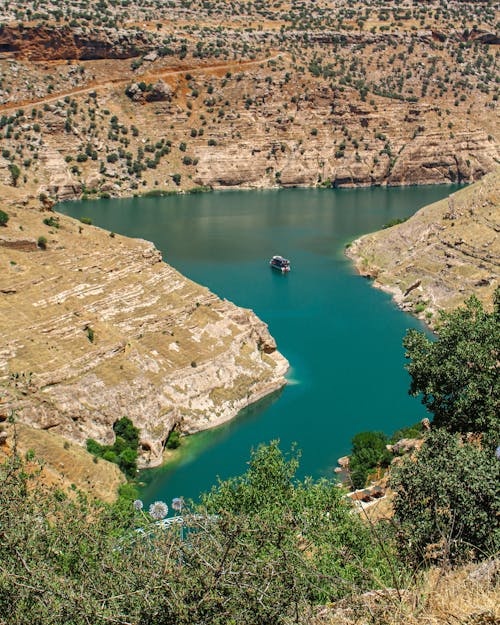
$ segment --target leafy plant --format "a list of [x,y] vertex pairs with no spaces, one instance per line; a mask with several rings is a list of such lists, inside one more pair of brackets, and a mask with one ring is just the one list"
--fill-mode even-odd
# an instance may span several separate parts
[[400,548],[408,560],[414,563],[425,561],[462,561],[497,553],[500,547],[500,463],[491,447],[484,447],[464,441],[458,434],[451,434],[441,428],[428,435],[423,446],[415,458],[407,456],[401,465],[392,469],[391,486],[396,492],[394,506],[396,518],[400,525]]
[[432,341],[424,334],[413,329],[409,330],[403,342],[409,363],[406,367],[411,377],[410,393],[415,396],[422,394],[422,402],[434,416],[434,424],[453,432],[482,432],[487,433],[498,440],[500,436],[500,380],[498,372],[500,337],[500,289],[496,289],[494,311],[487,313],[478,299],[474,295],[461,307],[450,313],[442,313],[439,324],[439,335],[437,341]]
[[87,439],[87,451],[110,462],[117,464],[124,473],[130,478],[135,477],[137,469],[137,463],[139,440],[139,430],[128,417],[123,417],[113,424],[113,429],[115,433],[115,442],[111,445],[102,445],[93,439]]
[[390,453],[386,448],[387,438],[382,432],[367,432],[357,433],[352,440],[352,450],[349,463],[350,475],[354,487],[359,489],[365,487],[369,473],[379,466],[388,466],[392,457]]
[[9,220],[9,215],[5,212],[2,210],[0,210],[0,226],[6,226]]

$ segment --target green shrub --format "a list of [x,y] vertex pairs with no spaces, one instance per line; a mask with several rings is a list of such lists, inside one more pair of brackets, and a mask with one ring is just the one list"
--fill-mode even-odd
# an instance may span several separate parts
[[394,218],[382,226],[383,230],[405,222],[409,218]]
[[80,222],[86,225],[92,225],[92,219],[88,217],[81,217],[80,220]]
[[2,210],[0,210],[0,226],[6,226],[9,220],[9,215],[5,212]]
[[[2,529],[0,614],[9,614],[9,622],[18,625],[104,625],[113,622],[165,625],[252,623],[282,625],[293,622],[303,625],[310,622],[317,605],[385,584],[398,585],[397,566],[391,576],[379,543],[345,502],[334,482],[295,479],[296,457],[287,460],[275,446],[259,448],[252,456],[247,474],[221,484],[204,498],[205,506],[185,506],[182,513],[186,524],[183,535],[175,525],[168,530],[148,522],[147,513],[135,513],[129,499],[135,495],[128,486],[122,487],[120,500],[112,506],[86,499],[82,494],[70,497],[60,490],[50,490],[31,478],[17,455],[0,465],[0,525]],[[389,557],[395,557],[388,539],[384,546]]]
[[181,440],[179,432],[176,430],[172,430],[166,442],[166,448],[169,449],[174,449],[178,448],[181,444]]
[[86,442],[86,447],[88,452],[96,456],[102,457],[103,454],[106,449],[106,447],[100,444],[96,441],[93,439],[89,438]]
[[474,295],[463,306],[450,313],[442,313],[438,325],[438,339],[433,341],[421,332],[413,329],[409,330],[403,342],[410,363],[406,367],[411,377],[410,393],[415,396],[421,395],[423,403],[434,416],[433,424],[453,432],[484,432],[498,441],[500,437],[500,379],[498,373],[500,334],[500,288],[496,289],[493,313],[487,313],[480,302]]
[[352,450],[349,463],[350,475],[353,485],[357,489],[365,487],[369,473],[381,466],[385,467],[389,465],[391,458],[390,452],[386,448],[387,442],[387,437],[381,432],[369,432],[357,433],[352,440]]
[[94,455],[119,465],[120,469],[130,478],[135,477],[137,470],[137,463],[139,440],[139,430],[128,417],[125,416],[114,423],[113,428],[115,435],[115,442],[110,446],[102,445],[92,439],[87,439],[87,450]]
[[47,241],[46,237],[42,236],[39,236],[37,240],[37,245],[40,249],[45,250],[47,247]]
[[113,424],[113,429],[117,437],[121,437],[126,442],[127,446],[136,449],[139,443],[139,430],[128,417],[124,416]]
[[58,228],[60,227],[59,218],[55,217],[52,216],[47,218],[43,219],[43,223],[46,225],[50,227]]
[[453,562],[469,560],[476,557],[487,557],[500,550],[500,463],[491,447],[482,448],[462,440],[459,434],[450,434],[441,428],[428,435],[416,458],[407,457],[402,464],[392,470],[391,485],[396,491],[394,506],[396,519],[400,525],[400,548],[408,560],[414,563],[449,560]]

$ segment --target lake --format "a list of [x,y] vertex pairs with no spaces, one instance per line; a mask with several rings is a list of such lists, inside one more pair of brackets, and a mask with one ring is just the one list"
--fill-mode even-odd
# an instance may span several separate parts
[[[389,296],[371,287],[369,281],[358,276],[344,253],[345,244],[364,233],[374,231],[394,218],[408,217],[425,204],[441,199],[458,188],[451,186],[353,189],[298,189],[255,191],[229,191],[151,198],[70,202],[59,204],[56,210],[77,217],[91,217],[93,224],[121,234],[152,240],[169,263],[191,279],[205,285],[221,297],[251,309],[268,324],[280,350],[291,362],[287,386],[280,392],[247,409],[227,425],[189,437],[170,465],[142,473],[146,483],[142,496],[147,503],[160,498],[169,502],[174,497],[196,498],[201,491],[209,489],[217,480],[244,472],[251,448],[277,438],[285,451],[295,442],[302,451],[300,474],[332,477],[337,458],[349,452],[352,435],[363,430],[379,430],[388,433],[427,416],[418,399],[408,397],[409,376],[405,373],[402,340],[407,328],[422,328],[420,322],[396,308]],[[276,253],[291,259],[292,271],[285,276],[269,268],[269,258]]]

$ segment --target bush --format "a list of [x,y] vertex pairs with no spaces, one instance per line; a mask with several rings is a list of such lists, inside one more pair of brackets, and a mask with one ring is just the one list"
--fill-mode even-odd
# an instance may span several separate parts
[[432,341],[424,334],[413,329],[408,331],[403,343],[410,362],[406,367],[411,376],[410,393],[415,396],[422,394],[422,402],[434,416],[433,424],[453,432],[484,432],[496,440],[500,439],[500,382],[498,371],[500,336],[500,288],[496,289],[493,313],[486,312],[478,299],[474,295],[461,307],[450,313],[442,313],[439,322],[439,335],[437,341]]
[[448,433],[441,428],[429,434],[416,459],[407,456],[401,465],[392,469],[391,486],[397,491],[394,502],[395,516],[401,527],[400,542],[402,552],[408,560],[414,563],[437,560],[463,561],[478,557],[483,558],[500,550],[500,463],[496,457],[493,449],[462,441],[460,435]]
[[172,430],[166,442],[166,448],[169,449],[174,449],[178,448],[181,444],[180,433],[176,430]]
[[37,241],[37,245],[40,249],[45,250],[47,247],[47,241],[46,237],[42,236],[39,236]]
[[17,185],[18,180],[20,176],[21,172],[20,168],[15,164],[11,163],[8,167],[11,177],[12,185],[16,187]]
[[392,457],[390,453],[386,448],[387,438],[382,432],[363,432],[355,435],[352,440],[352,450],[349,463],[350,473],[351,479],[355,488],[365,488],[369,473],[380,466],[388,466]]
[[0,226],[6,226],[8,221],[9,221],[9,215],[5,212],[2,210],[0,210]]
[[51,216],[51,217],[43,219],[43,223],[49,227],[53,227],[57,229],[60,227],[59,219],[56,217]]
[[[297,457],[285,458],[274,443],[253,453],[247,474],[222,483],[204,498],[205,506],[183,507],[184,536],[175,524],[168,530],[149,522],[145,513],[133,515],[133,506],[124,499],[135,495],[128,487],[122,487],[122,499],[111,507],[87,499],[81,494],[69,497],[59,490],[51,490],[32,480],[19,457],[13,456],[0,466],[0,525],[2,529],[2,548],[0,552],[0,614],[9,614],[9,622],[18,625],[78,625],[126,622],[139,625],[261,623],[276,625],[310,622],[315,605],[383,584],[398,582],[389,575],[382,553],[364,525],[345,502],[333,482],[296,481]],[[393,555],[387,542],[387,553]]]
[[137,463],[139,440],[139,430],[128,417],[125,416],[114,423],[113,428],[115,435],[115,442],[110,446],[102,445],[92,439],[87,439],[87,450],[94,455],[119,465],[120,469],[130,478],[135,477],[137,470]]
[[80,220],[80,222],[86,225],[92,225],[92,219],[88,217],[81,217]]

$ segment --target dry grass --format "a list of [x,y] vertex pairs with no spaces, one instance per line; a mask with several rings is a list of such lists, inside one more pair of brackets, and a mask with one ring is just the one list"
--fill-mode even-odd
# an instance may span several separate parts
[[[96,463],[94,457],[83,448],[76,444],[68,441],[54,432],[36,429],[19,422],[16,426],[17,434],[17,449],[23,455],[30,451],[34,452],[34,457],[42,462],[43,469],[39,479],[43,484],[60,488],[66,491],[70,491],[75,488],[106,502],[116,501],[119,486],[125,482],[125,477],[116,465],[101,459]],[[0,463],[4,456],[10,453],[14,445],[14,432],[12,426],[7,426],[7,431],[9,435],[8,446],[0,448]]]
[[369,593],[344,600],[334,605],[322,608],[311,625],[396,625],[500,625],[500,577],[496,560],[496,575],[478,574],[475,580],[473,575],[480,573],[482,565],[468,565],[457,569],[445,570],[433,567],[414,588],[400,591],[401,599],[395,589]]

